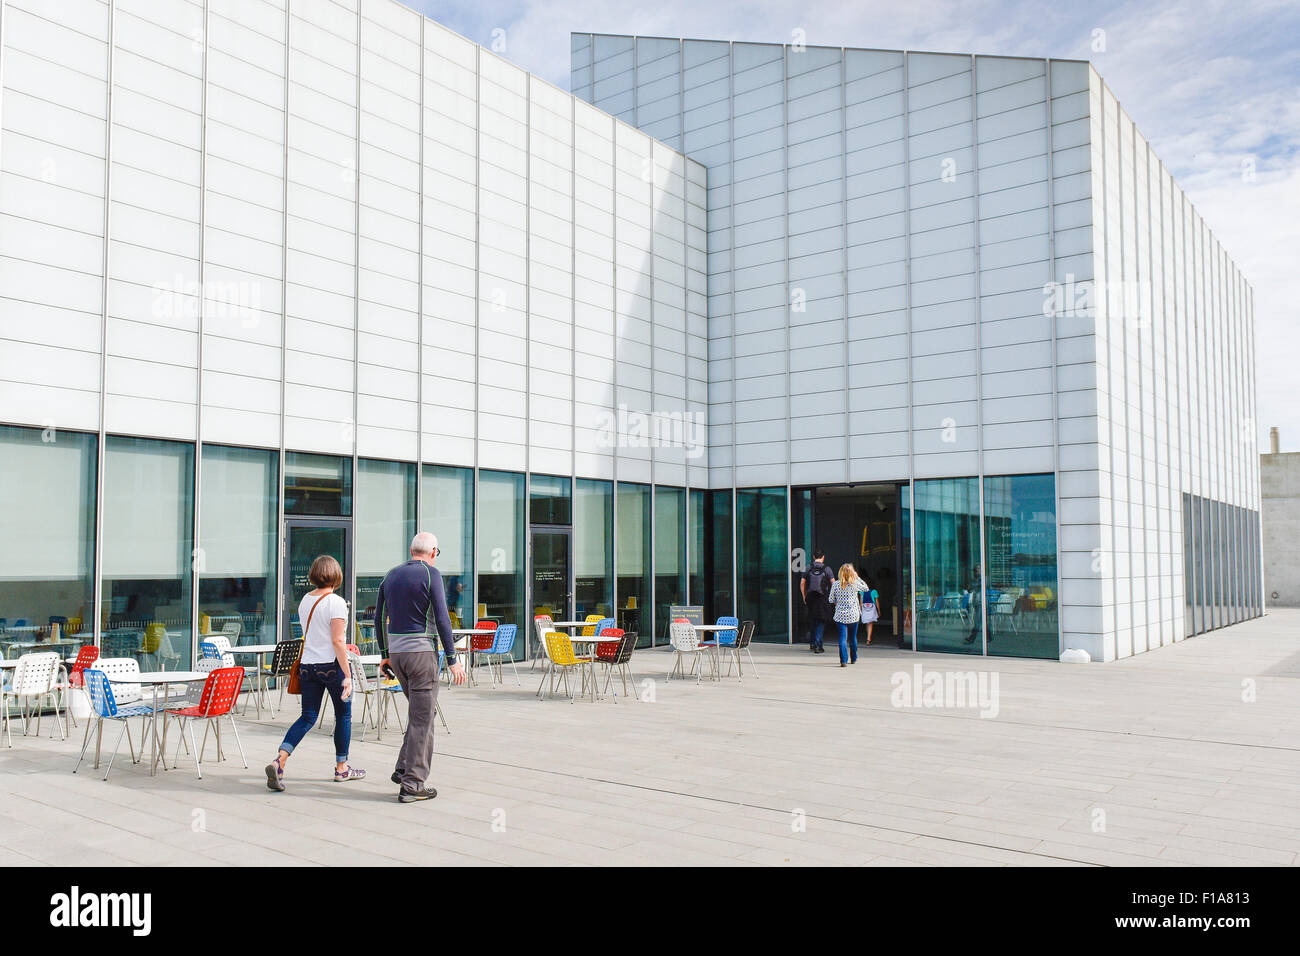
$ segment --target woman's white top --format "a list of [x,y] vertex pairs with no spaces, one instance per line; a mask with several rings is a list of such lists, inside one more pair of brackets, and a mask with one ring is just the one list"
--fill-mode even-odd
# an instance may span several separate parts
[[828,600],[835,605],[834,620],[838,623],[852,624],[860,621],[861,607],[859,595],[867,590],[865,584],[859,579],[852,580],[847,588],[841,587],[838,577],[832,587]]
[[[332,638],[331,620],[338,619],[347,621],[349,614],[347,602],[335,592],[323,597],[309,593],[302,599],[299,609],[299,624],[303,628],[305,641],[301,659],[301,663],[326,663],[337,659]],[[312,615],[312,609],[319,599],[320,603]],[[311,619],[309,632],[307,626],[309,615]]]

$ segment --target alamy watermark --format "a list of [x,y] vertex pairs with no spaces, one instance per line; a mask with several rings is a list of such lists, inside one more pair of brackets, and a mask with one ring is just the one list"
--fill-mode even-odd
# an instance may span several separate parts
[[705,413],[681,411],[661,412],[641,412],[631,410],[621,403],[615,410],[602,411],[597,417],[598,445],[603,448],[683,448],[687,458],[694,459],[702,456],[707,445],[707,418]]
[[999,674],[994,672],[924,670],[920,664],[915,664],[911,672],[897,671],[891,677],[892,690],[890,700],[892,706],[901,709],[978,709],[980,718],[995,719],[1000,711]]

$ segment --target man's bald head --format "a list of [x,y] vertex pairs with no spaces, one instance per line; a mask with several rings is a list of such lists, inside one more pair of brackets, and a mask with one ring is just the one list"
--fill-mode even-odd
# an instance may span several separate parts
[[411,557],[428,561],[432,561],[438,548],[437,536],[429,532],[420,532],[412,538],[410,545],[410,553]]

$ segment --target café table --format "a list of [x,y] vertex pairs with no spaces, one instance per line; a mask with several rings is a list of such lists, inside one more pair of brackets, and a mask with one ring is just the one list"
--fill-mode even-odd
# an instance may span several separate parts
[[[738,628],[731,625],[705,624],[692,624],[693,629],[702,636],[713,635],[725,631],[738,632]],[[716,642],[716,635],[715,642],[711,647],[713,653],[714,675],[713,679],[721,681],[720,660],[720,646]]]
[[[274,643],[252,644],[235,646],[230,649],[231,655],[247,654],[257,656],[257,665],[258,687],[254,697],[258,720],[261,720],[261,706],[266,694],[266,655],[275,653],[278,645]],[[267,697],[266,702],[272,717],[276,716]]]
[[490,636],[495,635],[495,629],[477,628],[469,628],[467,629],[453,629],[452,635],[465,638],[465,648],[468,666],[467,671],[471,686],[477,686],[473,671],[474,659],[473,636]]
[[[157,765],[160,760],[166,770],[165,755],[160,754],[160,739],[158,731],[158,723],[160,716],[160,688],[166,688],[173,684],[182,684],[194,681],[206,681],[208,674],[195,671],[143,671],[138,673],[112,677],[110,684],[129,684],[152,688],[153,704],[154,711],[151,723],[151,776],[156,774]],[[218,728],[218,748],[220,748],[220,736]],[[98,754],[95,766],[98,767]]]
[[586,657],[586,668],[589,674],[591,690],[590,698],[594,703],[599,697],[596,689],[595,660],[594,656],[597,644],[609,641],[609,637],[575,635],[570,636],[570,641],[575,645],[583,645],[587,648],[585,654],[578,655],[579,658]]

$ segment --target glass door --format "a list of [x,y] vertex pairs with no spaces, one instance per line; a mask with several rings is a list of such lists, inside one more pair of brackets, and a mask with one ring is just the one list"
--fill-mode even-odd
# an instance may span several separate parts
[[351,603],[352,528],[350,519],[310,519],[288,518],[285,523],[285,571],[284,575],[285,639],[301,637],[301,628],[298,619],[298,609],[303,596],[314,588],[307,578],[311,565],[318,556],[327,554],[337,559],[342,567],[344,581],[336,593]]
[[[549,614],[554,621],[570,620],[573,606],[573,588],[571,576],[571,533],[569,529],[544,528],[534,527],[531,532],[532,567],[531,592],[532,614]],[[530,615],[528,628],[520,628],[534,638]]]

